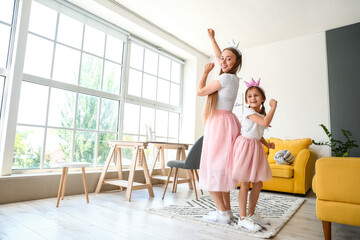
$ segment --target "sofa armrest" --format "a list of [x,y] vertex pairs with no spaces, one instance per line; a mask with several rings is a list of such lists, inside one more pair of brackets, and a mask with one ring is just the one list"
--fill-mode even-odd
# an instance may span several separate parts
[[294,193],[305,194],[311,186],[312,184],[312,180],[314,172],[316,156],[316,153],[308,149],[302,149],[298,154],[294,160]]
[[331,157],[325,157],[320,159],[316,163],[316,177],[314,177],[317,199],[322,200],[360,204],[360,158]]

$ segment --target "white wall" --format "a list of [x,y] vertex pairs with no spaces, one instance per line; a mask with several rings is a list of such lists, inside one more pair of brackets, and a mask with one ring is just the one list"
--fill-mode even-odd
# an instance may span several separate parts
[[[328,83],[325,32],[315,34],[247,49],[243,49],[243,64],[241,72],[238,74],[243,80],[250,81],[252,76],[256,79],[261,78],[261,86],[265,89],[267,98],[266,106],[269,111],[268,101],[272,98],[278,99],[278,107],[272,123],[272,127],[265,133],[265,138],[274,137],[285,139],[295,139],[308,137],[317,141],[323,141],[328,139],[319,125],[324,124],[330,128],[330,114],[328,90]],[[315,150],[320,157],[330,155],[330,149],[326,147],[319,147],[312,145],[311,148]],[[202,124],[201,112],[197,112],[196,127],[200,129]],[[239,95],[247,89],[242,81],[240,84]]]

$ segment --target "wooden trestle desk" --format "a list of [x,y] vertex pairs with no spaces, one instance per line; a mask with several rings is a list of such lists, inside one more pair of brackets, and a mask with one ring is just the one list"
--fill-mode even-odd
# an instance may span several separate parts
[[[126,194],[126,201],[130,201],[132,192],[133,190],[144,189],[148,188],[149,197],[154,197],[151,179],[156,179],[162,181],[166,181],[167,177],[165,171],[165,158],[164,149],[172,149],[177,150],[176,156],[177,160],[186,160],[186,155],[185,151],[192,144],[160,142],[143,141],[123,141],[117,140],[115,141],[109,141],[110,150],[98,183],[96,188],[95,193],[99,193],[103,184],[117,185],[122,190],[127,187]],[[121,148],[133,148],[132,157],[130,170],[128,180],[123,180],[122,169],[122,165]],[[109,166],[112,160],[115,162],[115,150],[117,154],[117,160],[118,178],[114,179],[105,179]],[[148,167],[144,151],[149,146],[155,150],[155,158],[150,173]],[[135,171],[137,166],[138,165],[142,167],[145,179],[145,183],[134,182]],[[188,182],[189,188],[193,189],[190,176],[186,171],[186,178],[178,179],[178,183]],[[153,171],[158,160],[161,160],[161,175],[153,175]]]

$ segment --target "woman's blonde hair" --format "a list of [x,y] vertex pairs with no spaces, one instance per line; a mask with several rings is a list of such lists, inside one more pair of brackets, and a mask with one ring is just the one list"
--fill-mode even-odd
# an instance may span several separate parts
[[[207,98],[206,103],[204,107],[203,114],[203,120],[204,124],[206,123],[207,119],[210,119],[213,115],[216,109],[217,102],[218,96],[218,91],[208,95]],[[227,73],[236,75],[237,71],[241,69],[242,63],[242,57],[236,49],[232,48],[226,48],[222,51],[229,50],[236,56],[236,61],[233,67]],[[224,73],[221,68],[219,76],[220,75]]]

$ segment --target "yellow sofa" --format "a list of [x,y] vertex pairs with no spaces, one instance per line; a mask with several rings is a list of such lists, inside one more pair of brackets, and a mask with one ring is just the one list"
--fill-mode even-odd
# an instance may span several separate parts
[[[267,149],[264,145],[265,152],[268,158],[273,177],[272,179],[263,183],[263,189],[266,190],[285,192],[296,194],[305,195],[308,190],[310,189],[314,172],[316,154],[308,148],[312,143],[310,138],[289,140],[284,140],[276,138],[271,138],[266,140],[275,143],[275,149]],[[291,165],[282,165],[275,163],[274,156],[279,150],[288,150],[296,157]]]
[[360,158],[330,157],[325,157],[316,161],[316,174],[313,179],[312,186],[313,190],[316,194],[316,212],[317,216],[323,223],[323,227],[325,239],[331,239],[331,222],[351,225],[360,226]]

